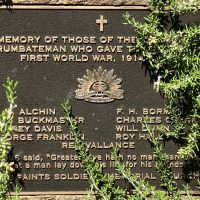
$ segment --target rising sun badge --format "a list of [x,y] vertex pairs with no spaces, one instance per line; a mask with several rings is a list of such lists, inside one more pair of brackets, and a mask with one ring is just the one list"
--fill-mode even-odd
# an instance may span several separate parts
[[86,75],[83,76],[83,78],[78,78],[78,82],[79,82],[78,88],[75,92],[75,98],[80,99],[84,99],[85,101],[97,103],[102,103],[111,102],[115,100],[116,99],[122,99],[124,98],[123,94],[124,92],[121,88],[120,82],[121,84],[122,80],[122,79],[116,77],[118,76],[114,75],[114,71],[113,69],[109,71],[101,69],[103,68],[99,66],[98,70],[92,70],[94,71],[86,70]]

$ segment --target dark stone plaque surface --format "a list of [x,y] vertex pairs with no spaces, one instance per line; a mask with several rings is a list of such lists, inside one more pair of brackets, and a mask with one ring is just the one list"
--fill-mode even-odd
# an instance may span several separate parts
[[[78,117],[79,126],[90,150],[105,167],[105,171],[116,175],[116,179],[122,179],[114,170],[114,162],[110,155],[112,147],[117,143],[123,155],[124,162],[132,169],[133,173],[139,173],[142,177],[147,179],[153,184],[159,187],[159,179],[153,167],[155,163],[150,146],[147,140],[146,131],[141,125],[141,116],[147,114],[151,119],[151,125],[156,127],[162,124],[169,125],[164,103],[160,95],[154,91],[148,74],[142,66],[140,58],[134,55],[129,55],[129,47],[134,46],[136,34],[132,27],[123,24],[124,21],[122,15],[127,10],[94,10],[90,9],[60,10],[31,9],[25,10],[13,8],[12,12],[5,10],[1,10],[0,22],[1,26],[0,43],[0,69],[1,85],[9,77],[19,82],[17,90],[18,95],[15,121],[17,133],[13,137],[14,153],[21,167],[21,172],[18,176],[24,183],[24,191],[28,192],[63,191],[82,191],[86,189],[87,177],[78,161],[73,147],[74,139],[70,136],[67,125],[64,124],[63,113],[60,105],[66,97],[71,101],[74,115]],[[182,174],[181,169],[183,162],[177,159],[176,148],[173,144],[166,144],[166,149],[170,156],[175,177],[180,183]],[[149,11],[144,10],[128,10],[133,16],[142,21]],[[0,91],[0,109],[4,109],[7,105],[2,85]],[[186,20],[199,18],[191,15],[185,16]],[[200,175],[196,172],[190,176],[195,180]]]

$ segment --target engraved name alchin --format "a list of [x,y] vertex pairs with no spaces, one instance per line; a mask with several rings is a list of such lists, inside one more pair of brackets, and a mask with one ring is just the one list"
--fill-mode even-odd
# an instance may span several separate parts
[[124,90],[121,89],[121,85],[122,79],[116,77],[118,76],[114,75],[114,70],[107,71],[106,69],[103,70],[101,66],[96,70],[91,71],[87,69],[86,71],[86,75],[83,75],[83,78],[78,78],[78,82],[79,82],[78,88],[75,92],[75,98],[78,99],[83,100],[83,99],[88,102],[101,103],[105,103],[114,101],[115,99],[119,100],[124,98]]

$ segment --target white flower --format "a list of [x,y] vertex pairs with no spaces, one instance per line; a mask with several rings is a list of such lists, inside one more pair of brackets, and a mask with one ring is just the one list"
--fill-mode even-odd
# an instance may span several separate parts
[[160,74],[157,78],[157,80],[154,84],[154,88],[156,91],[157,93],[159,90],[159,84],[160,86],[162,76]]

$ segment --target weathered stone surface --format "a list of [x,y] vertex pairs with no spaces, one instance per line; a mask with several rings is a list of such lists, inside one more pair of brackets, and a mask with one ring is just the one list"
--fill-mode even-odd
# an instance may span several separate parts
[[13,0],[12,3],[15,4],[48,4],[69,5],[145,5],[147,2],[147,0]]

